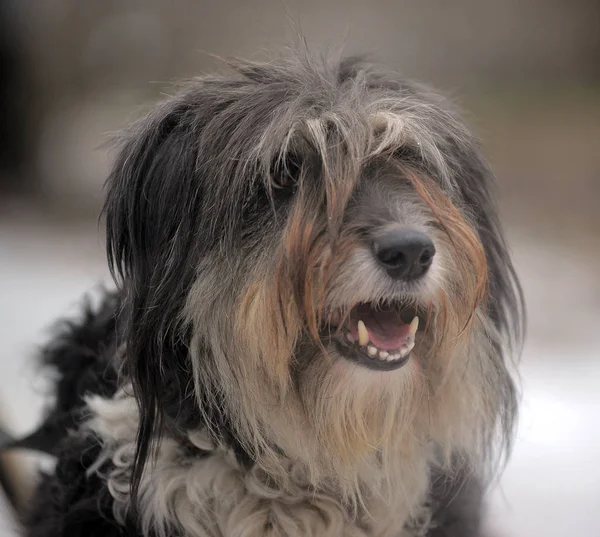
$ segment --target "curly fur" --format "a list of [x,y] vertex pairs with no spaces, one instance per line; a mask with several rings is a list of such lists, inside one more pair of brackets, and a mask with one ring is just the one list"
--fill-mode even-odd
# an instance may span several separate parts
[[[509,451],[517,403],[509,369],[522,337],[522,299],[498,223],[493,198],[493,178],[476,142],[451,106],[432,91],[355,59],[335,63],[298,53],[292,60],[236,64],[237,75],[199,78],[132,127],[124,136],[108,185],[106,211],[109,260],[119,287],[117,325],[95,343],[110,341],[110,361],[121,373],[110,394],[89,390],[77,435],[103,447],[84,475],[109,493],[113,523],[144,535],[204,537],[399,537],[423,535],[476,535],[481,512],[481,488],[492,474],[501,453]],[[372,371],[347,361],[331,340],[331,329],[359,303],[381,304],[392,299],[427,309],[427,325],[407,365],[393,372]],[[428,275],[418,282],[394,282],[377,265],[365,241],[390,226],[409,226],[430,236],[437,252]]]

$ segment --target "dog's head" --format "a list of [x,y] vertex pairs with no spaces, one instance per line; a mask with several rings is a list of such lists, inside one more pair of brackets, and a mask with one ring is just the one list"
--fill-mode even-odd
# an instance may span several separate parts
[[127,317],[125,366],[138,398],[142,417],[138,446],[138,471],[165,418],[183,428],[206,427],[218,442],[232,442],[274,475],[283,457],[305,463],[312,483],[334,476],[351,481],[374,461],[384,468],[433,444],[448,456],[460,452],[480,457],[498,431],[508,439],[516,404],[506,362],[521,334],[520,293],[499,228],[491,191],[492,177],[476,143],[452,109],[431,91],[387,75],[355,60],[330,65],[304,58],[261,65],[238,64],[236,77],[201,78],[135,125],[125,137],[109,183],[106,209],[109,256],[124,292]]

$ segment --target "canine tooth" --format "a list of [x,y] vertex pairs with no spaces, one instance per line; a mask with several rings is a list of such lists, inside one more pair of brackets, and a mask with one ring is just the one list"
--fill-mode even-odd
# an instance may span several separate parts
[[409,332],[413,337],[416,333],[418,329],[419,324],[419,320],[418,316],[415,316],[411,322],[410,324],[410,328]]
[[363,321],[359,319],[358,324],[358,341],[360,346],[364,346],[368,344],[369,342],[369,337],[367,329]]
[[389,354],[387,351],[381,350],[383,351],[379,351],[379,356],[381,359],[385,359],[388,358]]
[[374,357],[378,352],[377,348],[371,345],[370,345],[367,347],[368,355]]

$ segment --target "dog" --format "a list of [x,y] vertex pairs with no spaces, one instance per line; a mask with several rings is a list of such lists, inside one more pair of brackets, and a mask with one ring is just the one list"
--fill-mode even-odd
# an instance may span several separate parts
[[261,537],[475,537],[482,531],[483,493],[510,451],[518,404],[513,371],[523,336],[523,298],[497,216],[493,176],[477,142],[451,104],[431,90],[357,57],[334,61],[299,53],[266,63],[236,62],[233,75],[208,76],[193,81],[123,133],[106,190],[107,255],[117,286],[97,304],[87,305],[82,319],[68,322],[43,351],[42,361],[57,372],[56,399],[43,426],[62,433],[52,449],[57,458],[56,469],[42,476],[25,521],[28,536]]

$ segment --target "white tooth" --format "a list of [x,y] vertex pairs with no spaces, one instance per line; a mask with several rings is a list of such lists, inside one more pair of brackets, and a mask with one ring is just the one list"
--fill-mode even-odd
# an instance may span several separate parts
[[410,324],[410,328],[409,333],[413,336],[415,335],[418,329],[419,324],[419,320],[418,316],[415,316],[411,322]]
[[390,354],[386,351],[382,350],[383,351],[379,351],[379,357],[382,359],[386,359],[389,355]]
[[359,344],[360,346],[364,346],[368,344],[369,342],[369,337],[367,329],[363,321],[359,319],[358,324],[358,338]]
[[390,354],[388,361],[394,361],[400,358],[401,355],[399,354]]
[[367,349],[369,356],[375,356],[378,352],[377,348],[371,345],[370,344],[367,348]]
[[414,342],[407,345],[407,346],[402,349],[401,354],[400,352],[401,357],[406,357],[411,351],[414,348],[415,344]]

